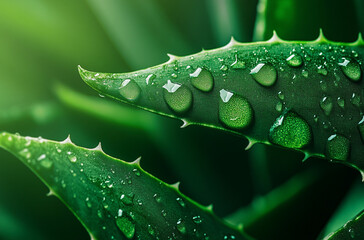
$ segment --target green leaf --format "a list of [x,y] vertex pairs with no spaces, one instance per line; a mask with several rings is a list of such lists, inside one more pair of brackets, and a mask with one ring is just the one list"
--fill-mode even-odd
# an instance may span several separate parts
[[102,94],[162,115],[182,119],[185,127],[191,124],[207,126],[247,137],[251,142],[250,146],[257,142],[299,150],[307,157],[314,156],[322,157],[354,167],[364,175],[363,147],[364,129],[361,113],[362,109],[363,87],[361,64],[364,43],[360,36],[355,43],[339,43],[327,41],[322,33],[316,41],[308,42],[290,42],[282,40],[275,34],[270,41],[244,44],[232,41],[225,47],[184,57],[170,56],[170,60],[164,64],[131,73],[96,73],[79,68],[80,74],[84,81]]
[[50,189],[50,194],[57,196],[69,207],[89,232],[94,239],[130,239],[134,238],[143,239],[157,238],[164,239],[199,239],[204,236],[232,239],[248,239],[242,232],[229,226],[217,218],[212,212],[211,208],[201,206],[179,192],[178,185],[168,185],[150,175],[140,168],[139,160],[129,163],[110,157],[103,152],[100,145],[94,149],[87,149],[75,146],[69,138],[62,142],[56,142],[38,138],[23,137],[3,132],[0,136],[0,146],[12,153],[30,168]]
[[364,235],[364,211],[362,211],[356,216],[351,220],[349,221],[343,226],[335,232],[331,234],[324,238],[324,240],[348,240],[355,239],[360,240],[358,239],[363,239]]

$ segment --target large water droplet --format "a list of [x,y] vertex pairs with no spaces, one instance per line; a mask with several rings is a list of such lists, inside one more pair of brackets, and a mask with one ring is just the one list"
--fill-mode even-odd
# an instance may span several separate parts
[[327,142],[326,149],[326,154],[328,158],[336,160],[341,160],[343,161],[348,159],[350,148],[350,144],[349,140],[345,137],[341,135],[337,134],[334,134],[329,137]]
[[199,67],[191,74],[190,75],[191,79],[191,83],[193,86],[201,91],[206,92],[208,92],[212,90],[214,85],[214,82],[212,74],[207,70]]
[[348,58],[341,58],[339,61],[338,65],[341,67],[342,71],[346,77],[355,82],[359,81],[361,78],[361,70],[360,66],[356,60]]
[[289,56],[286,60],[288,65],[292,67],[298,67],[302,65],[303,61],[301,56],[296,54],[293,54]]
[[329,97],[325,97],[321,99],[320,104],[321,109],[323,110],[326,116],[329,116],[331,112],[333,107],[333,103],[331,98]]
[[361,122],[360,120],[358,124],[358,128],[361,138],[363,145],[364,143],[364,115],[362,119],[361,120]]
[[250,104],[246,99],[241,96],[228,91],[224,89],[220,90],[219,113],[219,117],[220,121],[230,128],[235,129],[244,129],[250,125],[253,119],[253,110]]
[[122,97],[131,102],[132,102],[136,101],[139,97],[141,92],[141,90],[139,86],[134,80],[130,79],[127,79],[123,81],[121,87],[119,87],[119,93],[120,93]]
[[116,224],[123,234],[127,239],[131,239],[134,237],[135,231],[135,224],[127,217],[116,218]]
[[292,148],[302,148],[309,144],[312,140],[312,135],[311,130],[307,122],[297,114],[292,111],[285,111],[281,116],[277,118],[275,122],[272,126],[270,130],[269,137],[271,142],[278,145],[285,147]]
[[164,89],[164,98],[168,106],[175,112],[179,114],[181,114],[185,113],[191,108],[193,101],[193,96],[191,91],[188,87],[179,84],[173,83],[169,80],[168,81],[163,87]]
[[269,63],[260,63],[250,71],[250,73],[257,82],[262,85],[267,87],[271,86],[276,82],[277,76],[277,72],[275,68]]

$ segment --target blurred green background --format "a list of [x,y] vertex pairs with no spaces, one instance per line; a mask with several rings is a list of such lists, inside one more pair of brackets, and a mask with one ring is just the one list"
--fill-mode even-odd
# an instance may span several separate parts
[[[330,164],[321,160],[311,159],[302,164],[300,153],[257,145],[251,151],[243,151],[248,141],[229,134],[196,126],[180,129],[180,122],[132,108],[100,96],[83,83],[77,72],[77,65],[99,72],[121,72],[132,71],[156,65],[168,60],[167,53],[178,55],[188,55],[206,49],[217,48],[229,42],[231,36],[241,42],[269,39],[274,28],[282,38],[292,40],[311,40],[317,38],[320,27],[331,41],[354,41],[364,26],[364,5],[362,0],[337,1],[321,0],[296,1],[292,0],[263,0],[259,2],[255,0],[173,0],[77,0],[15,0],[9,1],[1,0],[0,8],[0,131],[17,132],[23,135],[36,136],[62,141],[70,134],[73,141],[79,146],[94,147],[101,141],[105,152],[126,161],[134,161],[139,155],[143,157],[141,164],[144,169],[166,182],[171,183],[181,181],[181,191],[193,199],[205,205],[213,203],[217,214],[232,221],[246,223],[248,232],[253,236],[263,239],[268,236],[287,239],[296,234],[301,236],[295,239],[315,239],[326,225],[324,234],[338,227],[348,219],[364,208],[362,201],[363,191],[358,173],[345,167]],[[55,197],[46,197],[47,189],[35,176],[14,157],[4,151],[0,151],[0,239],[89,239],[88,234],[65,206]]]

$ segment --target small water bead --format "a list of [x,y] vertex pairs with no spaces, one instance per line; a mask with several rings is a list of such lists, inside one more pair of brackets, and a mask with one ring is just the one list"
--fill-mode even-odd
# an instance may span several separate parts
[[71,155],[68,157],[71,162],[74,163],[77,161],[77,157],[72,155]]
[[235,129],[243,129],[247,127],[252,123],[254,114],[251,106],[247,99],[237,94],[222,89],[220,90],[219,113],[219,117],[220,121],[230,128]]
[[361,78],[361,70],[360,66],[356,60],[348,58],[341,58],[339,61],[338,65],[340,66],[342,71],[346,77],[355,82],[359,81]]
[[119,93],[120,93],[122,97],[131,102],[132,102],[136,101],[139,97],[141,93],[141,90],[139,86],[134,80],[130,79],[127,79],[122,82],[121,87],[119,87]]
[[354,106],[359,107],[360,107],[361,98],[360,98],[359,94],[357,94],[353,93],[351,98],[350,101]]
[[177,78],[178,77],[177,74],[173,73],[171,75],[172,78]]
[[46,158],[40,162],[40,165],[43,167],[48,169],[52,167],[53,165],[53,161],[51,159],[47,158]]
[[226,65],[222,65],[220,69],[220,70],[224,72],[228,70],[228,67]]
[[277,76],[277,72],[273,65],[269,63],[260,63],[250,71],[250,73],[255,80],[260,84],[263,86],[267,87],[271,86],[276,82]]
[[192,85],[199,90],[205,92],[210,92],[213,88],[214,84],[214,80],[212,75],[211,72],[203,68],[198,67],[191,75],[190,73],[191,83]]
[[235,61],[229,66],[233,69],[236,70],[241,69],[245,69],[246,67],[246,66],[245,62],[239,60],[237,55],[235,55]]
[[151,83],[153,84],[152,82],[156,77],[156,75],[152,74],[149,74],[146,79],[146,83],[148,86],[150,82]]
[[345,101],[342,97],[338,97],[337,100],[338,105],[342,108],[344,109],[345,107]]
[[133,204],[134,194],[132,193],[130,193],[126,195],[124,194],[121,195],[120,200],[126,205],[131,205]]
[[308,145],[312,140],[312,135],[310,127],[306,121],[293,111],[285,111],[281,116],[277,118],[275,122],[270,129],[269,138],[272,143],[285,147],[290,148],[302,148]]
[[153,195],[153,197],[157,203],[160,203],[161,201],[161,196],[160,195],[156,193],[156,194]]
[[302,65],[303,61],[301,56],[296,54],[293,54],[289,56],[286,60],[288,65],[292,67],[298,67]]
[[350,228],[349,228],[348,232],[351,238],[354,239],[356,235],[355,236],[355,232],[354,229]]
[[320,65],[319,67],[318,65],[317,71],[318,73],[324,76],[326,76],[328,73],[326,69],[325,70],[324,66]]
[[275,109],[277,110],[275,111],[281,112],[283,108],[283,106],[282,102],[279,101],[276,105]]
[[88,196],[85,200],[86,202],[86,206],[89,208],[93,207],[92,206],[92,202],[91,204],[90,200]]
[[358,129],[361,137],[362,142],[364,145],[364,115],[363,118],[359,121],[358,125]]
[[329,116],[333,108],[333,102],[331,98],[329,97],[323,97],[320,102],[320,106],[323,111],[327,117],[328,116]]
[[284,100],[285,96],[284,95],[280,90],[278,93],[278,97],[280,100]]
[[326,154],[328,158],[335,160],[340,160],[344,161],[348,159],[350,148],[350,144],[349,140],[345,137],[341,135],[337,134],[334,134],[329,137],[327,141],[326,148]]
[[302,72],[302,76],[305,76],[303,77],[308,78],[308,71],[306,70],[302,70],[301,74]]
[[185,207],[185,203],[182,198],[178,198],[180,197],[176,198],[176,200],[181,207]]
[[187,233],[186,232],[186,228],[183,220],[181,219],[180,218],[177,222],[177,226],[176,226],[178,231],[183,234]]
[[193,222],[197,224],[201,224],[202,223],[202,219],[201,216],[197,215],[198,216],[195,216],[192,218]]
[[154,227],[153,229],[153,225],[152,227],[150,224],[148,224],[147,229],[149,234],[153,236],[155,236],[156,233]]
[[127,217],[121,217],[116,219],[116,224],[120,230],[127,239],[131,239],[134,237],[135,233],[135,224]]
[[141,175],[140,171],[136,168],[135,168],[132,170],[133,172],[136,176],[140,176]]
[[187,87],[183,85],[175,83],[172,83],[169,79],[168,82],[163,86],[164,90],[164,99],[169,107],[175,112],[179,114],[181,114],[185,113],[191,108],[193,100],[193,96],[191,90]]
[[20,155],[27,159],[30,159],[31,157],[31,153],[28,151],[30,150],[26,148],[24,149],[19,152]]

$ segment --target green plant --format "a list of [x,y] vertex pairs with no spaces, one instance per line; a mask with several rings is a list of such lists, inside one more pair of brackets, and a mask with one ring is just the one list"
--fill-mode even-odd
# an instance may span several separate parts
[[[309,239],[313,238],[340,239],[361,239],[363,235],[363,198],[363,189],[359,172],[363,175],[363,96],[362,65],[364,44],[360,34],[357,40],[352,39],[360,30],[360,19],[349,13],[361,5],[360,1],[348,1],[344,10],[340,1],[307,1],[303,2],[270,0],[260,1],[254,31],[254,40],[266,40],[274,28],[289,39],[297,36],[304,40],[321,27],[338,42],[325,40],[322,31],[316,41],[283,41],[274,33],[270,40],[253,43],[239,43],[233,39],[224,47],[184,57],[169,55],[169,60],[164,64],[134,72],[128,71],[158,63],[157,54],[177,45],[182,53],[195,51],[184,39],[192,29],[176,30],[160,12],[170,3],[83,0],[70,6],[89,7],[94,11],[103,27],[109,33],[110,41],[98,36],[104,31],[95,27],[96,41],[104,43],[105,49],[95,48],[96,54],[81,45],[65,45],[59,36],[50,34],[49,40],[39,37],[57,25],[64,35],[81,34],[85,43],[90,36],[90,23],[80,15],[75,15],[82,27],[70,28],[55,16],[50,23],[41,21],[43,15],[35,14],[42,5],[55,14],[60,4],[40,1],[29,12],[23,3],[1,3],[2,9],[13,10],[4,18],[13,20],[2,24],[13,29],[22,25],[11,12],[21,13],[30,19],[28,28],[35,21],[34,32],[20,31],[31,43],[35,57],[52,59],[48,51],[41,52],[43,47],[56,55],[54,65],[44,70],[35,61],[28,63],[40,77],[45,70],[57,76],[71,68],[69,61],[90,64],[90,68],[118,69],[117,64],[121,62],[126,73],[117,74],[91,72],[79,67],[80,74],[84,81],[101,94],[159,114],[183,120],[183,131],[176,132],[177,127],[174,122],[113,102],[83,94],[84,86],[65,87],[64,80],[53,87],[58,98],[22,107],[7,108],[0,114],[0,122],[8,132],[29,127],[28,133],[44,132],[50,138],[58,138],[66,132],[72,132],[73,141],[88,148],[75,146],[68,137],[63,143],[2,132],[0,136],[0,146],[12,153],[30,168],[50,189],[49,195],[56,195],[73,212],[94,239]],[[213,1],[208,4],[216,44],[226,41],[230,34],[248,42],[253,31],[253,21],[241,21],[236,9],[242,9],[239,2],[231,0],[225,2]],[[5,212],[0,219],[0,236],[9,239],[42,239],[41,234],[27,221],[18,215],[14,218]],[[339,9],[351,27],[337,30],[336,19],[327,11],[320,11],[304,24],[299,19],[314,4],[320,10],[327,8]],[[102,139],[107,153],[125,159],[134,159],[133,154],[144,154],[141,169],[140,158],[130,163],[118,160],[104,153],[100,146],[92,147],[96,140]],[[98,56],[105,52],[121,52],[123,57],[101,63]],[[244,152],[240,142],[234,135],[247,137],[249,151]],[[349,165],[354,170],[314,159],[318,157]],[[216,205],[216,215],[210,206],[205,207],[185,195],[204,203],[211,201]],[[175,184],[164,184],[177,180],[182,178],[182,190]],[[10,179],[25,180],[16,166],[16,177]],[[299,164],[300,152],[304,153],[305,164]],[[207,16],[195,17],[189,27]],[[140,16],[149,16],[149,24],[140,20]],[[254,4],[245,2],[243,6],[255,8]],[[167,13],[169,18],[176,22],[174,14]],[[351,217],[352,221],[335,231]],[[9,76],[22,75],[13,70]],[[38,209],[30,214],[36,215],[42,212]],[[210,130],[199,126],[214,128],[222,131]],[[292,31],[292,27],[301,27],[299,31]],[[41,89],[37,93],[40,97],[45,91]],[[60,219],[61,213],[51,213]],[[329,24],[320,20],[330,18]],[[216,216],[225,216],[224,222]],[[126,23],[135,20],[131,27]],[[163,182],[147,172],[160,177]],[[88,56],[95,56],[90,62]],[[0,197],[0,211],[3,204]],[[23,226],[20,232],[16,226]]]

